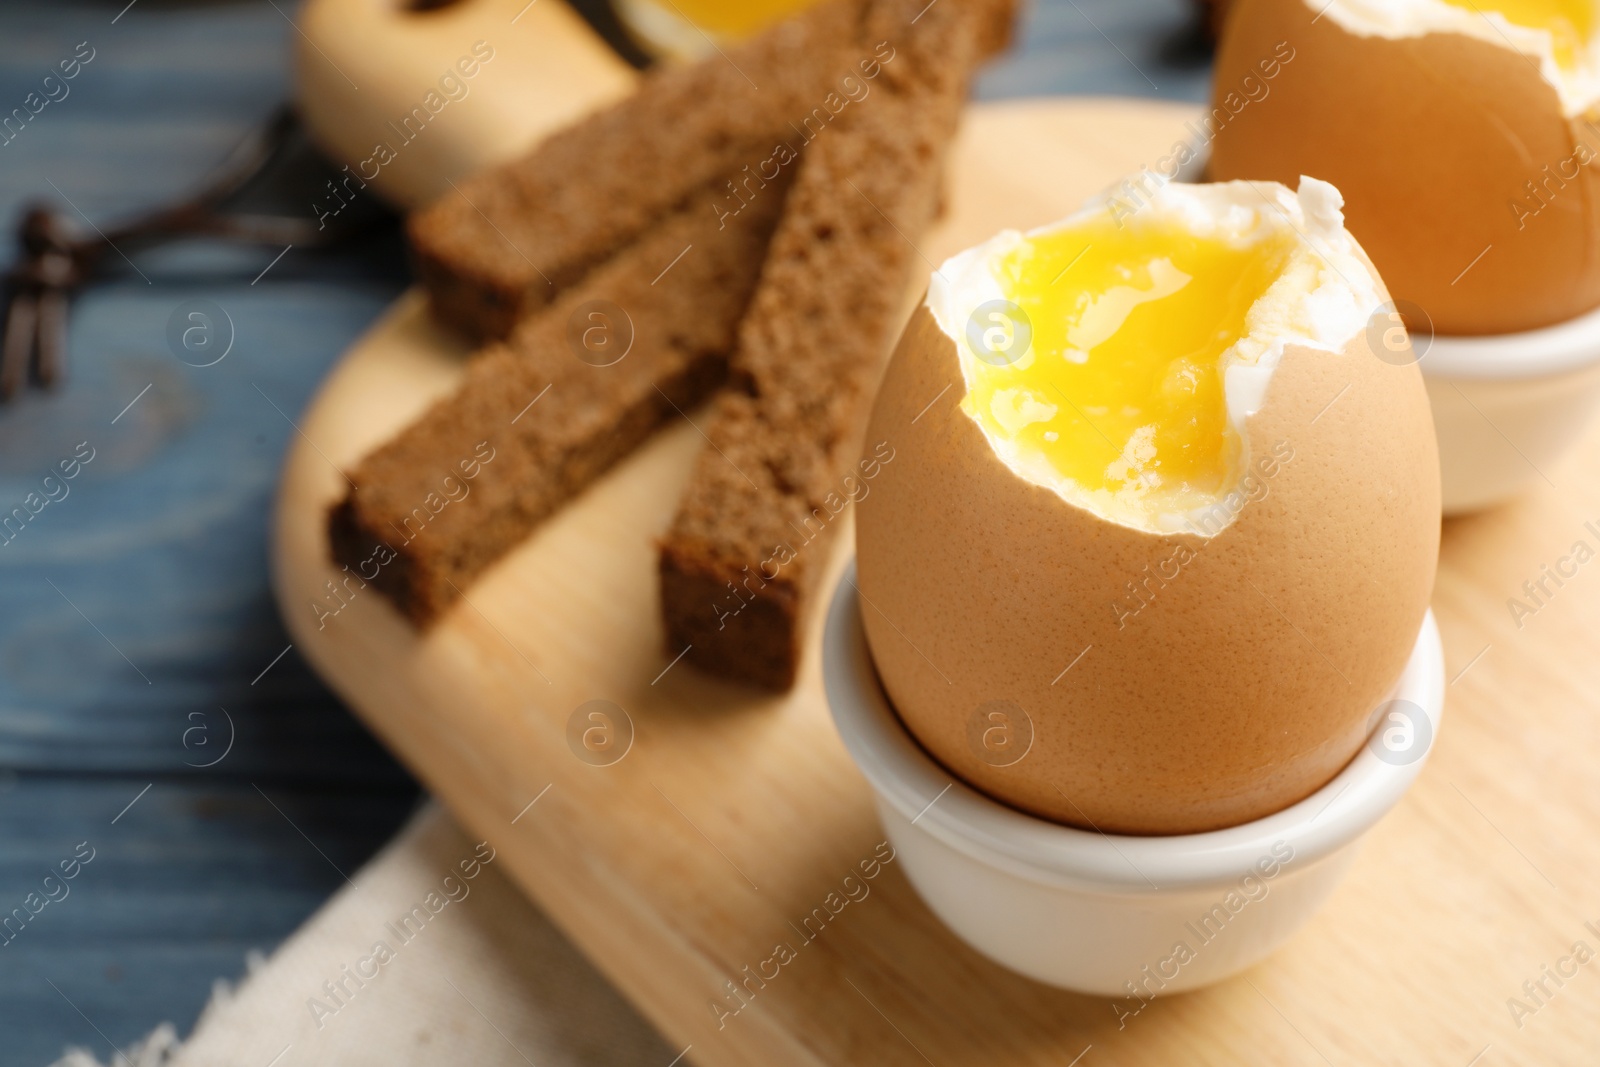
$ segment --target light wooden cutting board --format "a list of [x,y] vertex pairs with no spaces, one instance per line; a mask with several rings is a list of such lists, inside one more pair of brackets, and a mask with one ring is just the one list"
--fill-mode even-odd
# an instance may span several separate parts
[[[1599,549],[1600,465],[1594,434],[1524,502],[1447,526],[1435,604],[1449,657],[1448,724],[1416,789],[1376,831],[1327,909],[1271,960],[1212,990],[1158,1001],[1119,1023],[1120,1005],[1045,988],[1001,970],[955,940],[922,905],[893,862],[810,943],[796,928],[882,840],[867,788],[834,734],[822,696],[814,636],[798,689],[775,699],[705,679],[663,653],[652,540],[665,527],[702,436],[684,421],[669,428],[505,559],[428,635],[419,635],[370,589],[318,625],[330,566],[323,519],[352,465],[458,380],[463,347],[430,326],[415,293],[403,298],[344,358],[302,419],[277,502],[275,565],[278,596],[298,648],[472,832],[491,841],[518,881],[667,1036],[697,1065],[792,1065],[1345,1064],[1592,1063],[1600,1046],[1600,961],[1584,965],[1537,1003],[1522,989],[1583,941],[1600,952],[1600,864],[1599,561],[1583,567],[1517,628],[1506,601],[1581,540]],[[1185,132],[1186,106],[1062,99],[972,108],[953,157],[948,215],[919,249],[931,263],[1006,226],[1028,227],[1058,217],[1122,174],[1156,162]],[[568,718],[597,698],[623,707],[636,730],[631,749],[613,766],[589,766],[568,747]],[[796,958],[719,1028],[710,1004],[737,1005],[724,986],[786,942]],[[1537,1010],[1513,1020],[1508,997]]]

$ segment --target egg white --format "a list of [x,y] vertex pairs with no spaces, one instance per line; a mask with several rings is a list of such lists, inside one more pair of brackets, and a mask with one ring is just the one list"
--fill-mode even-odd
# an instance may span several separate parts
[[1535,60],[1544,79],[1557,90],[1566,116],[1578,116],[1600,100],[1600,36],[1588,42],[1572,70],[1562,68],[1556,59],[1553,36],[1546,30],[1514,24],[1497,12],[1468,10],[1436,0],[1335,0],[1324,8],[1325,0],[1305,0],[1307,6],[1327,17],[1353,35],[1394,39],[1417,37],[1438,33],[1455,33],[1488,42],[1499,47],[1512,49]]

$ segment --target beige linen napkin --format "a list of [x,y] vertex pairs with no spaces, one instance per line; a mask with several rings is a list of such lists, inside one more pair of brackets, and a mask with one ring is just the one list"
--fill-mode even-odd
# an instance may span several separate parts
[[[137,1067],[288,1067],[336,1063],[346,1067],[392,1067],[450,1062],[486,1067],[565,1067],[625,1063],[668,1067],[677,1055],[503,874],[491,847],[468,839],[443,810],[431,803],[267,960],[255,959],[236,989],[221,983],[190,1038],[181,1044],[167,1024],[136,1045],[119,1050]],[[54,1067],[99,1067],[93,1055],[73,1049]]]

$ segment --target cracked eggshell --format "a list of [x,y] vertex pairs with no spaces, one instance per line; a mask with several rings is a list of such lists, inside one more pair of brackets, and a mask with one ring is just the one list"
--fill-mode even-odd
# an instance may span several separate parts
[[[858,577],[866,635],[885,690],[913,737],[948,770],[991,797],[1039,817],[1109,832],[1174,835],[1235,825],[1279,810],[1325,785],[1365,742],[1369,718],[1398,677],[1414,646],[1432,588],[1438,551],[1440,491],[1434,430],[1419,370],[1374,357],[1363,330],[1338,354],[1290,344],[1246,433],[1255,496],[1217,536],[1150,534],[1104,520],[1013,474],[959,404],[963,387],[956,346],[924,305],[917,308],[896,350],[873,412],[867,440],[892,442],[897,461],[857,506]],[[1025,757],[1003,768],[982,757],[982,708],[998,700],[1025,711],[1033,736]]]
[[[1597,132],[1582,115],[1568,117],[1558,91],[1531,56],[1481,37],[1446,31],[1400,37],[1356,34],[1306,0],[1239,0],[1218,52],[1212,116],[1219,126],[1211,145],[1210,178],[1292,181],[1302,173],[1330,181],[1344,193],[1347,226],[1365,248],[1396,299],[1418,304],[1440,334],[1471,335],[1521,331],[1565,321],[1600,304],[1600,181]],[[1272,58],[1286,41],[1294,54],[1270,81],[1262,78],[1259,62]],[[1530,181],[1543,188],[1537,200],[1527,186]]]

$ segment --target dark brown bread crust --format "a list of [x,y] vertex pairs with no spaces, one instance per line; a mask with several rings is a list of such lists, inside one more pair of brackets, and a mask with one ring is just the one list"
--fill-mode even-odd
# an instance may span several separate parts
[[753,172],[784,141],[797,148],[806,118],[870,50],[862,51],[863,0],[833,0],[778,25],[749,42],[690,66],[664,68],[648,76],[637,93],[545,141],[529,156],[474,176],[409,220],[409,233],[417,270],[437,316],[477,339],[504,338],[518,320],[539,309],[696,190],[716,181],[719,188],[704,195],[707,212],[716,203],[738,204],[722,181],[743,181],[747,165]]
[[[473,579],[544,519],[640,444],[663,421],[701,401],[723,382],[739,322],[747,306],[786,192],[781,177],[724,227],[709,210],[688,208],[675,212],[540,313],[519,324],[510,338],[474,357],[458,390],[361,463],[351,476],[357,487],[329,515],[334,559],[389,596],[417,625],[436,618]],[[632,346],[618,363],[597,367],[626,339],[626,327],[612,311],[609,323],[588,318],[595,299],[619,305],[633,325]],[[590,361],[578,358],[582,332],[592,325],[608,331],[609,352],[593,337]]]
[[862,430],[871,396],[904,315],[904,296],[914,271],[931,268],[914,246],[937,208],[943,151],[954,133],[973,67],[1003,36],[1011,11],[1006,0],[875,0],[868,16],[868,35],[890,41],[897,51],[871,95],[810,144],[740,334],[731,386],[720,395],[709,434],[713,446],[701,454],[673,525],[661,543],[660,572],[670,656],[688,647],[688,660],[711,673],[776,689],[793,685],[805,620],[826,566],[840,511],[855,491]]

